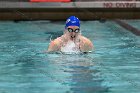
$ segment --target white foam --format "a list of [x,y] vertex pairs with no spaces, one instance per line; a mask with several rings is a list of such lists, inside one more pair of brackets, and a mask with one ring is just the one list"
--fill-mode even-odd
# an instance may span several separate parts
[[80,51],[78,46],[76,46],[76,44],[72,41],[68,41],[66,45],[63,47],[62,45],[61,49],[61,52],[68,54],[74,54],[72,53],[76,54],[75,53],[77,54],[78,53],[79,55]]

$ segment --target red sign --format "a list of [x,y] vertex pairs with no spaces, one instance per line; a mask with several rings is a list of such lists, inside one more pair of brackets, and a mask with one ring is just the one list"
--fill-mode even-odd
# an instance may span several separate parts
[[30,0],[30,2],[71,2],[71,0]]

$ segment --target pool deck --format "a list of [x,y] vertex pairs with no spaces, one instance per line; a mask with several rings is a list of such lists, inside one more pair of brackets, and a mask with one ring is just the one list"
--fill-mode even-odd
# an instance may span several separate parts
[[138,2],[133,1],[127,2],[122,1],[116,2],[79,2],[61,3],[48,3],[40,2],[42,3],[35,2],[37,3],[25,2],[9,2],[1,1],[0,4],[0,20],[64,20],[69,16],[71,15],[75,15],[79,17],[79,18],[83,20],[87,20],[106,19],[116,19],[114,18],[123,19],[140,19],[140,2],[136,1]]

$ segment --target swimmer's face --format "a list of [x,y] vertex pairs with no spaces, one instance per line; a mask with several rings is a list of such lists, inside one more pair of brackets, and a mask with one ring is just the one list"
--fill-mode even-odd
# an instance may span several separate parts
[[70,26],[66,28],[68,29],[67,30],[71,39],[73,39],[77,37],[77,36],[80,32],[80,28],[77,26]]

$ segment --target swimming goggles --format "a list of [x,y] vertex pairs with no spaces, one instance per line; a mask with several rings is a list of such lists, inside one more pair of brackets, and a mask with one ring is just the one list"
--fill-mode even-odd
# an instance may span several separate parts
[[67,29],[69,32],[73,32],[77,33],[81,31],[80,30],[79,28],[75,29],[75,30],[71,28],[67,28]]

